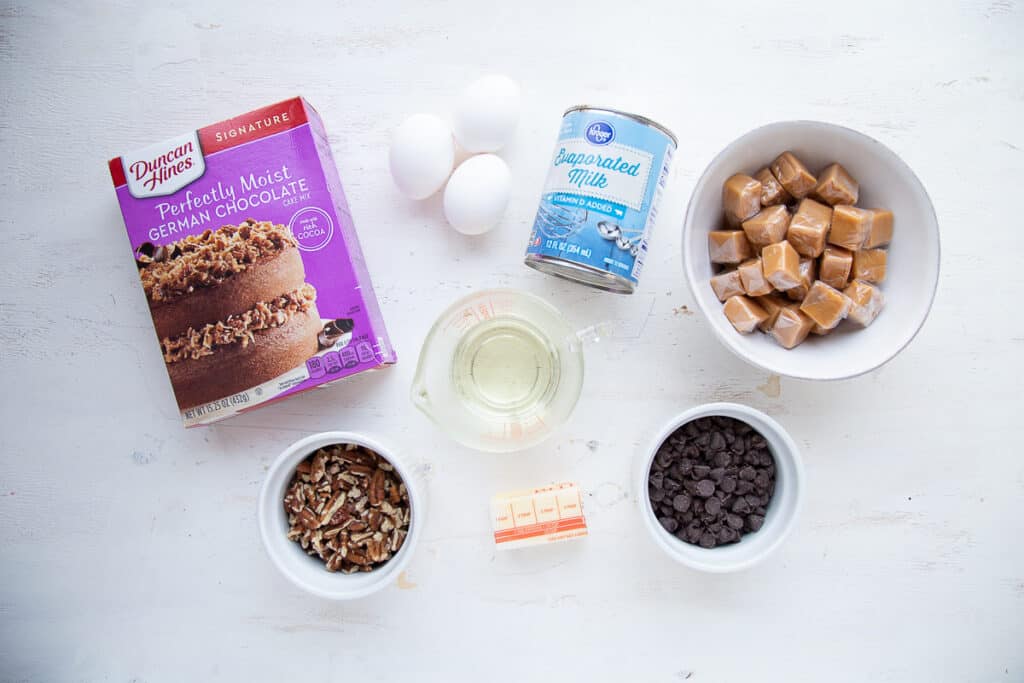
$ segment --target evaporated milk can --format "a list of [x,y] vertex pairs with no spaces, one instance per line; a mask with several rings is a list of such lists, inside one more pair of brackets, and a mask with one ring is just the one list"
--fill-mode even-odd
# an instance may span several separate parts
[[666,128],[644,117],[612,109],[582,105],[568,109],[565,113],[527,249],[525,263],[534,269],[612,292],[629,294],[634,292],[647,254],[649,237],[677,143],[675,136]]

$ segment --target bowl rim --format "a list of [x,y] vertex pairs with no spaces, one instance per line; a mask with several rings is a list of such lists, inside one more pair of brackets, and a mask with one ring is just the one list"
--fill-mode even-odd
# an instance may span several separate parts
[[[655,544],[674,560],[691,568],[710,573],[729,573],[747,569],[761,562],[775,552],[791,534],[802,511],[805,485],[805,475],[799,448],[786,429],[778,422],[763,412],[747,405],[730,402],[715,402],[698,405],[682,412],[667,422],[665,426],[650,442],[641,461],[637,477],[637,499],[644,524]],[[787,516],[782,519],[774,538],[760,552],[727,563],[715,558],[716,548],[709,549],[684,542],[672,536],[660,526],[650,502],[647,487],[647,482],[650,466],[661,444],[680,426],[699,418],[714,415],[723,415],[745,421],[765,436],[778,441],[782,446],[780,452],[772,451],[773,459],[786,461],[793,469],[792,486],[787,486],[793,501]],[[766,427],[773,434],[765,435],[761,427]]]
[[[734,139],[724,147],[708,162],[690,194],[682,227],[681,254],[686,280],[694,299],[715,334],[730,352],[751,365],[767,372],[796,379],[820,381],[835,381],[854,378],[871,372],[881,367],[899,355],[919,334],[930,314],[938,289],[942,260],[941,233],[934,203],[927,189],[913,169],[895,152],[883,143],[869,135],[849,127],[829,122],[807,119],[776,121],[761,125],[747,131]],[[868,143],[876,146],[891,162],[903,167],[922,192],[927,204],[928,212],[934,231],[936,250],[935,275],[931,284],[930,296],[912,332],[903,343],[885,358],[864,368],[824,375],[782,371],[753,359],[738,346],[735,336],[713,321],[712,316],[718,311],[709,311],[705,305],[702,297],[697,295],[699,284],[693,269],[693,258],[687,248],[687,237],[694,229],[694,198],[705,189],[711,168],[728,152],[732,150],[748,137],[763,130],[782,126],[811,126],[842,131],[863,139]]]
[[[296,441],[284,449],[271,464],[264,478],[257,500],[257,514],[262,544],[273,565],[294,585],[318,597],[335,600],[349,600],[364,597],[379,591],[388,586],[410,561],[423,526],[424,504],[410,468],[393,449],[383,445],[372,437],[350,431],[326,431],[312,434]],[[378,575],[375,580],[371,580],[358,587],[344,585],[351,582],[352,575],[324,572],[339,584],[337,590],[327,590],[306,581],[292,569],[292,555],[279,551],[280,531],[276,524],[284,515],[281,503],[273,494],[277,484],[291,476],[298,462],[319,448],[338,443],[355,443],[375,451],[387,460],[396,470],[407,488],[410,505],[410,530],[398,554],[378,569],[367,573],[359,573],[359,577]]]

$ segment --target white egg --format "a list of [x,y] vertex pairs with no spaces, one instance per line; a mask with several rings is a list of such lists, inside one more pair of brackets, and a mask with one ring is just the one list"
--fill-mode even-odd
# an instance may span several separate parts
[[392,177],[399,190],[411,199],[424,199],[438,191],[451,174],[454,163],[454,145],[451,130],[441,118],[431,114],[419,113],[409,117],[394,132],[389,153],[389,164]]
[[445,214],[450,224],[460,233],[472,235],[481,234],[493,228],[501,219],[509,199],[511,179],[510,170],[504,160],[491,153],[471,157],[458,166],[452,175],[445,189],[443,201]]
[[491,152],[499,150],[509,142],[514,134],[520,114],[520,88],[516,82],[503,75],[487,75],[473,82],[461,94],[453,116],[453,131],[456,139],[461,147],[470,153]]

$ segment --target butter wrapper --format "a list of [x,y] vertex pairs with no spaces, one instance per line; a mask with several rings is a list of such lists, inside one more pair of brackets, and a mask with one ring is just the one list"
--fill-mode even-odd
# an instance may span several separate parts
[[589,534],[583,513],[581,492],[574,482],[564,482],[538,488],[496,494],[491,501],[492,521],[496,546],[499,550],[504,550],[538,545],[584,537]]

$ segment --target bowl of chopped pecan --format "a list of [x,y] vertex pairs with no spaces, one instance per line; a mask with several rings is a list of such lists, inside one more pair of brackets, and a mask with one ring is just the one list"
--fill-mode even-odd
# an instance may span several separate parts
[[319,597],[342,600],[358,598],[375,592],[394,582],[410,560],[422,523],[422,502],[409,467],[391,450],[369,438],[349,432],[324,432],[302,439],[285,450],[271,466],[260,493],[258,514],[262,541],[273,563],[294,584]]

